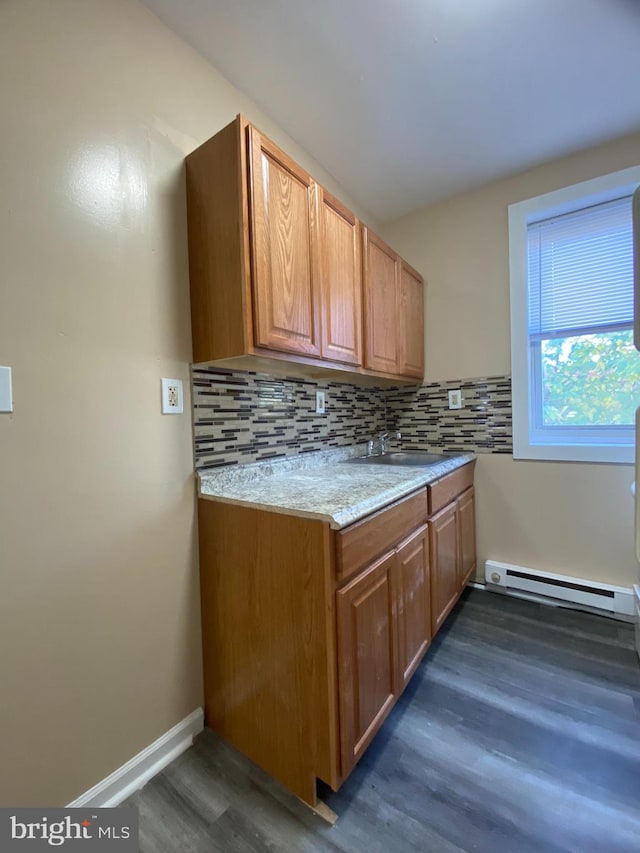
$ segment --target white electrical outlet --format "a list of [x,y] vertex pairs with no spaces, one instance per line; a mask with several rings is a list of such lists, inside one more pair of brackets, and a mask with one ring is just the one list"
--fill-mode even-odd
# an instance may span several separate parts
[[0,412],[4,412],[9,413],[13,411],[12,384],[12,372],[10,367],[0,366]]
[[181,380],[173,379],[161,378],[162,390],[162,414],[178,414],[183,413],[183,384]]
[[316,405],[315,412],[318,414],[325,414],[326,409],[325,392],[323,391],[316,391]]
[[448,409],[462,409],[462,398],[460,389],[456,389],[454,390],[449,390],[448,395],[449,404]]

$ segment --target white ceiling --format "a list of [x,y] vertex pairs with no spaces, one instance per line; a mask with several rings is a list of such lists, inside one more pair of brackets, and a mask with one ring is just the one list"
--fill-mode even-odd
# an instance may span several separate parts
[[151,9],[253,100],[335,177],[351,196],[380,220],[389,220],[436,200],[545,161],[640,128],[640,0],[142,0]]

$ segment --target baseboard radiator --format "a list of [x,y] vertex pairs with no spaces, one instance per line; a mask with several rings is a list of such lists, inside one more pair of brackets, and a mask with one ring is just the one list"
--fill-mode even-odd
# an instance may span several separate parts
[[488,559],[485,563],[485,574],[486,588],[491,591],[506,593],[541,601],[559,606],[572,606],[622,619],[633,617],[635,612],[633,590],[621,587],[495,561]]

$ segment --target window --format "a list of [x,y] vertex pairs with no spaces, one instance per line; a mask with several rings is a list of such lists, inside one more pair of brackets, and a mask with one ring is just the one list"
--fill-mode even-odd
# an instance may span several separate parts
[[635,408],[640,404],[640,355],[633,345],[633,268],[632,195],[640,180],[640,166],[509,206],[514,457],[518,458],[622,462],[633,462]]

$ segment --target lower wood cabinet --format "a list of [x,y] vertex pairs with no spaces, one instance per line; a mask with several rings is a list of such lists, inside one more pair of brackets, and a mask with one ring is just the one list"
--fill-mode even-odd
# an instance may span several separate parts
[[409,681],[476,566],[473,462],[344,529],[336,532],[324,521],[203,499],[199,499],[199,537],[206,723],[306,802],[315,805],[317,777],[337,790],[365,751]]
[[337,592],[338,667],[339,683],[342,772],[345,777],[367,747],[411,677],[430,644],[431,636],[429,562],[427,528],[425,523],[390,552],[385,554]]
[[391,709],[397,697],[398,669],[398,627],[395,573],[397,568],[396,553],[392,552],[377,561],[337,593],[338,662],[342,767],[344,776],[359,759]]
[[456,509],[458,520],[458,536],[460,545],[459,562],[459,585],[463,589],[469,581],[477,566],[476,547],[475,506],[475,495],[474,488],[470,487],[456,500]]
[[434,635],[442,625],[476,568],[475,525],[475,511],[474,490],[472,485],[458,497],[429,519],[430,537],[430,549],[432,564],[431,580],[432,600],[432,631]]
[[458,566],[458,523],[455,502],[454,502],[429,520],[430,528],[430,548],[432,560],[432,629],[434,636],[457,601],[459,591]]
[[399,694],[405,688],[431,642],[431,601],[428,529],[426,524],[398,546],[397,553],[398,660]]

